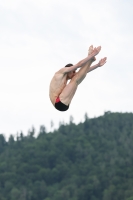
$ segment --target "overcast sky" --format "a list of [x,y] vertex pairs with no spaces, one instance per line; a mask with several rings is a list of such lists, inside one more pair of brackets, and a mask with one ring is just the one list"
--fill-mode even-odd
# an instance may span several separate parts
[[[8,136],[23,131],[25,135],[32,126],[39,130],[40,125],[46,126],[47,130],[50,130],[51,121],[53,121],[55,128],[58,127],[59,122],[63,122],[68,123],[71,115],[72,115],[76,124],[84,120],[84,114],[87,113],[90,118],[102,115],[105,111],[120,112],[133,112],[133,94],[132,90],[133,84],[133,25],[133,14],[132,10],[133,6],[133,1],[117,0],[83,0],[81,1],[63,0],[0,0],[0,132]],[[66,112],[59,112],[54,108],[49,99],[49,84],[51,79],[55,72],[70,62],[74,64],[87,56],[88,47],[92,44],[96,46],[102,45],[102,49],[97,57],[97,61],[102,57],[107,56],[108,60],[104,66],[88,74],[86,78],[80,85],[68,111]]]

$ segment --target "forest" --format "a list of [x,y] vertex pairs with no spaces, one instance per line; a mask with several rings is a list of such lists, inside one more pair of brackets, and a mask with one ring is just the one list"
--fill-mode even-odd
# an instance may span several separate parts
[[73,123],[72,117],[68,124],[61,123],[58,129],[48,132],[46,130],[45,125],[41,125],[39,132],[36,136],[34,127],[25,135],[21,131],[15,138],[12,134],[7,141],[3,133],[0,134],[0,200],[133,200],[133,113],[120,113],[107,111],[102,116],[90,118],[85,113],[84,121],[77,124]]

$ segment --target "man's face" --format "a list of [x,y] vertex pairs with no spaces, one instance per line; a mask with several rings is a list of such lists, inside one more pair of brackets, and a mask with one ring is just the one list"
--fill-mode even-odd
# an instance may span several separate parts
[[71,72],[70,71],[67,75],[69,80],[70,79],[71,79],[75,76],[76,72],[75,70]]

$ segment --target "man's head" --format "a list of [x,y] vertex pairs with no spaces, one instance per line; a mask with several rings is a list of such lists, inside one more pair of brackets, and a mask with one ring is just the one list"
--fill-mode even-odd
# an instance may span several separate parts
[[70,67],[74,65],[70,63],[65,66],[66,67]]
[[[70,72],[67,74],[68,79],[72,79],[75,75],[76,71],[75,70]],[[70,63],[65,66],[66,67],[70,67],[74,65]]]

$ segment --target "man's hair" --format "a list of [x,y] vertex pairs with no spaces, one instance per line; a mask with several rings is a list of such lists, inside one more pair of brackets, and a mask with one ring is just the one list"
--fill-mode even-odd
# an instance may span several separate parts
[[70,67],[74,65],[70,63],[65,66],[66,67]]

